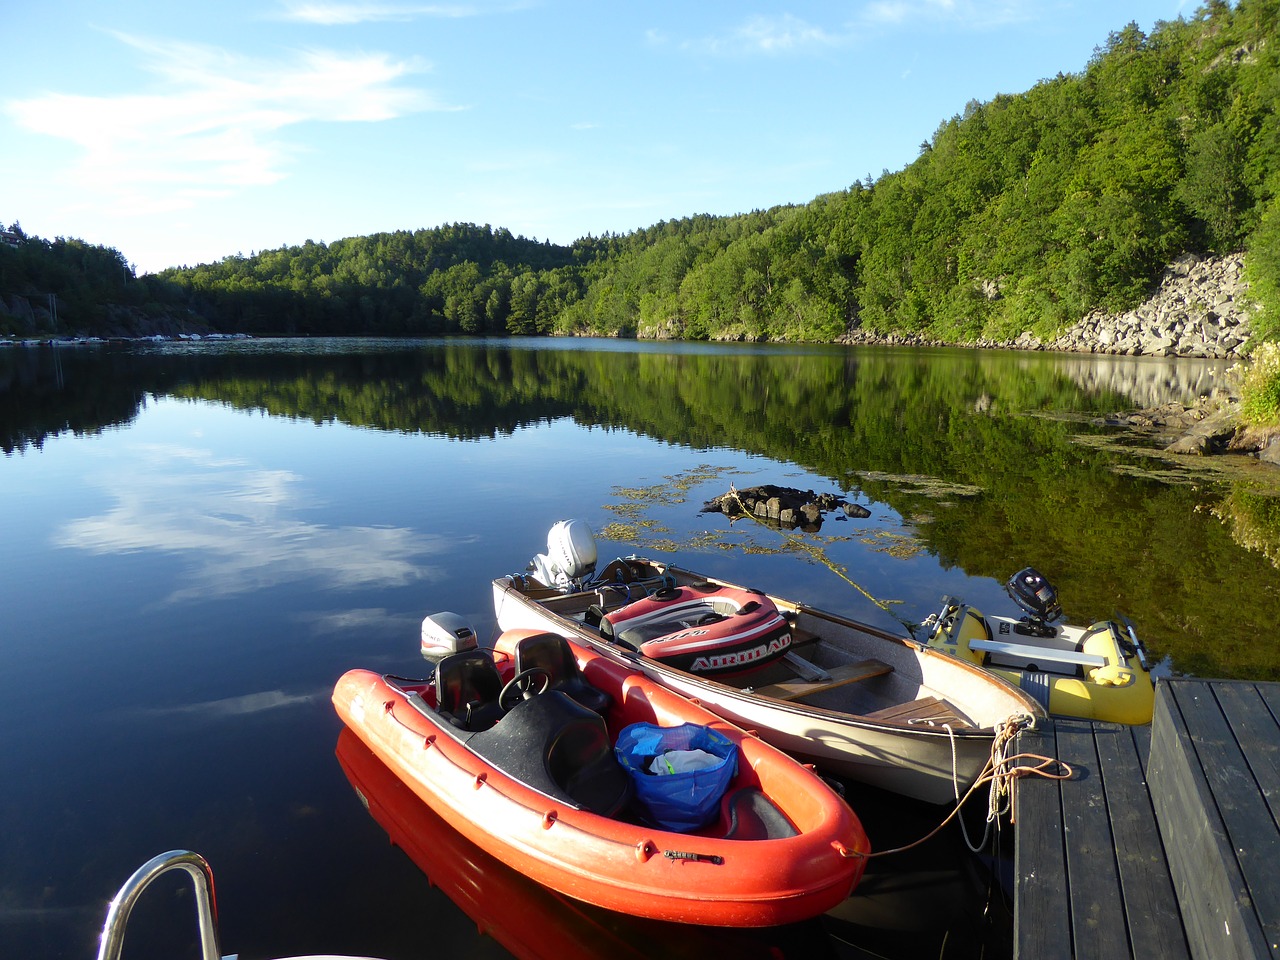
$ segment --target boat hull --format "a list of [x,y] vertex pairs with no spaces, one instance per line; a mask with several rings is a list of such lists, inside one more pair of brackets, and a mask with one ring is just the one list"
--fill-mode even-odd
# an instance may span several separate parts
[[762,791],[795,824],[797,835],[763,839],[726,839],[723,833],[724,814],[713,826],[691,833],[678,833],[577,808],[507,776],[441,728],[439,717],[414,705],[400,687],[369,671],[349,671],[337,683],[332,700],[345,725],[425,803],[477,846],[537,882],[567,896],[616,911],[655,919],[715,926],[770,926],[814,917],[844,900],[862,874],[869,845],[854,813],[812,771],[626,667],[579,648],[585,677],[614,699],[610,727],[641,720],[669,727],[688,722],[711,726],[737,744],[739,773],[729,789],[749,786]]
[[1066,625],[1046,628],[1047,638],[1026,634],[1024,622],[998,616],[985,616],[969,605],[949,603],[935,620],[928,644],[941,652],[983,667],[1033,695],[1051,716],[1134,725],[1150,724],[1154,709],[1154,683],[1139,651],[1126,646],[1119,624],[1103,620],[1084,628]]
[[[556,631],[645,673],[660,684],[738,726],[755,732],[770,744],[833,774],[932,804],[953,802],[973,785],[989,762],[998,730],[1008,722],[1031,722],[1045,713],[1030,697],[981,669],[942,655],[906,638],[895,637],[870,626],[776,597],[769,598],[799,626],[815,633],[845,636],[851,649],[892,666],[902,701],[945,700],[963,704],[959,711],[972,722],[884,717],[884,710],[850,711],[836,698],[840,691],[804,702],[781,699],[738,681],[732,684],[679,669],[608,642],[570,610],[586,604],[528,589],[527,581],[503,577],[493,582],[495,612],[501,629],[528,628]],[[704,579],[698,574],[655,562],[630,560],[650,575],[657,573],[694,582]]]

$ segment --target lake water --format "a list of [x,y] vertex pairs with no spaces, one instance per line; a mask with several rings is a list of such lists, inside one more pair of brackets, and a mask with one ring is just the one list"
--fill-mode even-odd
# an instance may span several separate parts
[[[1094,418],[1211,389],[1224,372],[1212,363],[957,351],[642,344],[598,341],[456,342],[255,342],[0,350],[0,602],[0,783],[0,957],[92,957],[108,898],[135,867],[162,850],[190,847],[209,857],[218,879],[224,951],[251,957],[327,950],[399,958],[462,956],[522,956],[669,956],[715,948],[742,956],[1007,956],[1008,899],[996,880],[1008,861],[968,855],[954,827],[911,852],[875,860],[858,892],[839,911],[794,929],[732,934],[635,921],[557,898],[489,859],[397,794],[396,784],[340,735],[328,698],[334,679],[351,666],[422,676],[418,629],[423,614],[450,609],[492,637],[491,578],[523,569],[557,519],[583,518],[596,530],[601,555],[652,554],[900,630],[925,618],[951,593],[987,609],[1009,610],[1002,582],[1028,564],[1057,584],[1073,621],[1127,612],[1167,671],[1280,679],[1273,625],[1279,618],[1269,468],[1216,475],[1148,456]],[[863,521],[830,514],[817,532],[785,532],[699,510],[727,489],[766,483],[839,494],[871,511]],[[137,913],[125,956],[154,957],[190,944],[189,899],[163,882]],[[851,787],[849,798],[879,850],[905,844],[929,831],[938,814]],[[362,807],[348,776],[381,786],[374,806],[408,817],[389,829]],[[388,843],[388,829],[420,839],[419,866]]]

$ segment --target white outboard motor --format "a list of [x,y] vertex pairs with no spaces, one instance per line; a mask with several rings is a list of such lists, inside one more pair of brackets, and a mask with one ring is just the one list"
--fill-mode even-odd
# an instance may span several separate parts
[[578,520],[559,521],[549,530],[547,554],[537,554],[530,563],[528,569],[536,579],[547,586],[559,588],[567,592],[581,588],[584,580],[594,573],[597,560],[597,550],[593,534],[586,522]]
[[433,662],[454,653],[476,648],[478,643],[475,631],[463,617],[449,612],[442,612],[424,617],[421,628],[421,652],[424,658]]

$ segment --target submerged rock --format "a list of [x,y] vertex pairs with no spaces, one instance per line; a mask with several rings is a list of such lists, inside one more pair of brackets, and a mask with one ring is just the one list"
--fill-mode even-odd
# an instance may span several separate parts
[[760,485],[739,490],[731,487],[729,492],[704,504],[701,512],[720,512],[732,518],[747,515],[788,528],[799,527],[807,531],[814,531],[820,528],[824,514],[841,507],[845,517],[864,518],[870,516],[870,511],[860,505],[850,503],[833,494],[816,494],[813,490],[804,491],[772,485]]

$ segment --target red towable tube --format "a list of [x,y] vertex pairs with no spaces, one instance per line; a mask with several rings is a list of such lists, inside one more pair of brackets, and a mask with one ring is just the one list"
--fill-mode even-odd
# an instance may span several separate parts
[[682,670],[706,676],[728,675],[756,668],[783,656],[791,646],[790,626],[774,604],[763,592],[709,583],[666,588],[611,613],[600,621],[600,631],[607,639]]

